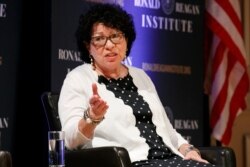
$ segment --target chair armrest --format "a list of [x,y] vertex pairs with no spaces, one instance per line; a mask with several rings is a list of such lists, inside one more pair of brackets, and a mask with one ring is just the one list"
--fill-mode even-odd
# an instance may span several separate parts
[[211,163],[213,164],[220,165],[223,167],[236,167],[236,159],[235,155],[234,150],[228,147],[219,147],[213,146],[215,147],[199,147],[198,149],[200,150],[201,154],[202,157],[207,160]]
[[[95,148],[90,148],[78,150],[71,151],[67,150],[65,153],[65,163],[67,167],[77,167],[81,166],[102,167],[132,167],[131,161],[128,153],[126,149],[122,147],[99,147]],[[220,165],[223,167],[236,167],[236,160],[234,151],[231,148],[227,147],[199,147],[200,152],[202,157],[207,160],[211,163],[213,164]]]
[[4,151],[0,150],[0,167],[12,167],[12,160],[10,152],[6,151]]
[[128,153],[126,149],[122,147],[98,147],[96,148],[90,148],[78,150],[70,151],[67,150],[65,153],[65,166],[70,167],[88,166],[93,167],[132,167],[131,161]]

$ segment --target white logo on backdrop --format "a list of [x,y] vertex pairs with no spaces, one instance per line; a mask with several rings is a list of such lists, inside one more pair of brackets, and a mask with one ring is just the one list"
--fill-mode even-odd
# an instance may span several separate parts
[[159,9],[161,5],[160,2],[160,0],[134,0],[134,6],[144,8],[155,9]]
[[133,65],[132,62],[132,57],[130,57],[132,56],[128,57],[122,62],[126,65],[131,66]]
[[[157,10],[162,9],[163,13],[170,16],[174,12],[179,14],[179,15],[172,17],[167,17],[158,15],[144,14],[141,15],[141,27],[146,28],[154,29],[163,30],[181,33],[193,33],[193,22],[191,19],[187,19],[186,15],[199,15],[200,13],[200,9],[199,5],[189,4],[187,3],[175,2],[175,0],[134,0],[134,5],[135,7],[146,8],[153,10]],[[182,15],[186,17],[182,17],[182,16]]]
[[3,129],[7,129],[9,126],[9,118],[7,117],[0,117],[0,149],[2,146],[2,134],[3,134],[1,130]]
[[6,12],[7,4],[1,4],[0,2],[0,19],[2,17],[6,17]]
[[0,129],[3,129],[8,128],[8,122],[9,122],[7,117],[0,117]]
[[58,49],[58,59],[61,60],[76,62],[82,62],[81,58],[80,57],[80,52],[72,50],[62,49]]
[[161,6],[163,11],[166,15],[170,15],[174,10],[175,4],[175,0],[161,0],[161,4],[163,4]]
[[200,9],[199,5],[190,4],[182,3],[176,3],[175,8],[176,13],[179,13],[193,15],[199,15],[200,13]]
[[192,4],[188,3],[179,2],[175,2],[175,0],[134,0],[134,6],[137,7],[152,9],[157,10],[161,8],[163,12],[167,15],[169,15],[173,13],[174,11],[177,13],[187,14],[198,15],[200,14],[200,9],[199,5]]
[[84,0],[88,2],[101,3],[115,3],[121,5],[119,6],[124,6],[124,0]]
[[175,119],[174,122],[174,127],[177,129],[184,129],[188,130],[187,129],[191,130],[195,130],[199,129],[199,120],[183,119]]

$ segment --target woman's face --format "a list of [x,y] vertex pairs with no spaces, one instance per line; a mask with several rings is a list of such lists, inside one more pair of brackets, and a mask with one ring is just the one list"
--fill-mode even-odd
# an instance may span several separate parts
[[118,30],[107,27],[101,23],[97,23],[93,25],[92,33],[91,37],[92,35],[91,41],[89,47],[89,52],[92,56],[94,60],[95,66],[96,68],[102,70],[107,71],[117,70],[117,68],[119,68],[121,63],[124,59],[126,55],[127,46],[127,42],[122,32],[118,31]]

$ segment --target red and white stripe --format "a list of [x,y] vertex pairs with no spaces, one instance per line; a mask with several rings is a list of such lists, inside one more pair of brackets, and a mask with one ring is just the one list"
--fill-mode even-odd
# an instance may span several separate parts
[[206,7],[206,24],[213,35],[211,43],[210,55],[211,61],[211,81],[210,108],[211,113],[210,120],[212,130],[212,134],[215,138],[223,143],[223,144],[228,145],[230,141],[232,133],[232,128],[235,118],[246,108],[245,99],[249,86],[249,81],[247,73],[247,62],[248,62],[244,46],[240,12],[239,0],[207,0]]

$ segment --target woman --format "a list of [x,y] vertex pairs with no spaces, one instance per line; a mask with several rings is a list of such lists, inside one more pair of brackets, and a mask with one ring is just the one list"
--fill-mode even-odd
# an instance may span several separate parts
[[119,6],[112,4],[96,4],[84,15],[80,17],[79,25],[76,34],[78,45],[82,55],[82,59],[85,63],[77,67],[68,74],[65,79],[61,90],[59,102],[59,113],[62,125],[62,130],[66,132],[65,144],[70,149],[105,146],[121,146],[127,149],[134,166],[179,166],[209,166],[208,162],[200,157],[198,150],[188,143],[172,126],[168,119],[153,83],[146,73],[142,70],[134,67],[124,65],[122,62],[129,54],[136,35],[132,17]]

